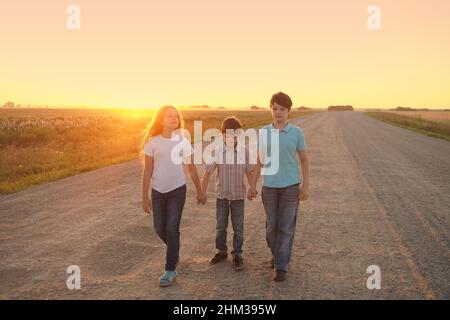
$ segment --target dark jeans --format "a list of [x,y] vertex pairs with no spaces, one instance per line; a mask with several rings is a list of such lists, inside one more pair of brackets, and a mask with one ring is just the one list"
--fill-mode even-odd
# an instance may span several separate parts
[[152,188],[151,196],[153,211],[153,217],[154,227],[158,235],[167,246],[166,255],[166,261],[165,270],[170,271],[174,271],[179,259],[180,235],[179,229],[183,209],[186,197],[186,185],[184,185],[166,193],[161,193]]
[[287,267],[290,261],[291,256],[296,225],[297,215],[299,204],[298,196],[300,191],[299,184],[283,188],[272,188],[263,186],[262,191],[262,199],[266,215],[266,240],[274,258],[274,263],[275,269],[287,271]]
[[244,231],[244,200],[238,200],[216,199],[216,216],[217,220],[216,229],[216,248],[221,251],[227,251],[227,236],[228,218],[231,210],[231,218],[233,229],[233,250],[230,254],[237,255],[241,255],[242,251]]

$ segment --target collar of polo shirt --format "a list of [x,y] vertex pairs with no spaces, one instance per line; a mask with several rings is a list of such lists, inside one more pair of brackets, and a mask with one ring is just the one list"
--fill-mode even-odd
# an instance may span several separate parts
[[[291,125],[288,121],[287,124],[279,131],[284,132],[288,132],[291,127]],[[272,130],[280,130],[276,128],[275,128],[273,123],[271,123],[270,128]]]

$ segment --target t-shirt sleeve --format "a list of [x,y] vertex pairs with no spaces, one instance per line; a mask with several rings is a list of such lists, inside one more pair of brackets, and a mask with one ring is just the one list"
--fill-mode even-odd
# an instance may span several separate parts
[[297,151],[303,151],[307,149],[307,146],[304,134],[301,128],[299,128],[298,138],[297,145]]
[[154,143],[153,145],[152,140],[149,140],[144,146],[144,154],[145,154],[152,157],[154,156]]

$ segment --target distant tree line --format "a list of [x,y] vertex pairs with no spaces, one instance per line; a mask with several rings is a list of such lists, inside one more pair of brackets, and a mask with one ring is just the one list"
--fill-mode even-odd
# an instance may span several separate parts
[[349,105],[336,105],[334,106],[330,106],[328,107],[328,111],[354,111],[353,106]]

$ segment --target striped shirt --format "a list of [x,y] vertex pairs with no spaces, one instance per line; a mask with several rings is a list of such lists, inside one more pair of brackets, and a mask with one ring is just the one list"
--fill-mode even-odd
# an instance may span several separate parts
[[[217,198],[231,200],[240,200],[245,199],[246,189],[244,179],[247,172],[251,171],[252,166],[249,162],[249,156],[248,151],[245,147],[237,145],[237,148],[228,148],[230,147],[216,148],[213,152],[213,160],[211,164],[206,164],[206,171],[211,175],[217,167],[216,188]],[[222,152],[222,158],[216,157]],[[240,153],[238,152],[238,148],[242,148]]]

